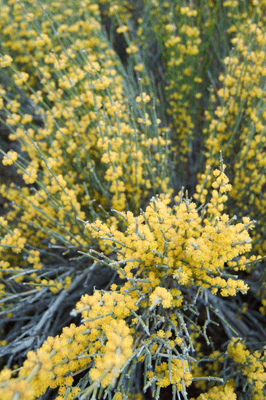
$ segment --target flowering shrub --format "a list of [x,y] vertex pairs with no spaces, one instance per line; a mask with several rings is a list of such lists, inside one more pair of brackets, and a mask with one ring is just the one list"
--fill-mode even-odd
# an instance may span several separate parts
[[266,363],[265,340],[266,280],[263,264],[265,249],[265,84],[266,4],[264,0],[245,1],[203,0],[188,2],[151,0],[138,3],[116,0],[52,1],[2,0],[0,23],[0,99],[1,169],[0,262],[0,399],[8,400],[164,399],[241,399],[263,400],[266,395]]

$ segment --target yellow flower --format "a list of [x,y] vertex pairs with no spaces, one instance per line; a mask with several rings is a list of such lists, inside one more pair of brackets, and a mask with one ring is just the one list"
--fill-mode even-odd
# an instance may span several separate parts
[[12,57],[8,55],[3,55],[5,56],[0,57],[0,67],[5,68],[11,65],[12,61],[13,61]]
[[8,151],[6,155],[3,157],[2,164],[6,166],[7,165],[11,165],[17,160],[18,156],[18,154],[14,151]]
[[117,29],[117,33],[123,33],[129,30],[128,26],[124,25],[118,28]]
[[150,296],[150,301],[151,303],[150,310],[154,309],[157,305],[162,304],[163,306],[163,308],[172,308],[172,302],[173,298],[170,292],[166,289],[162,287],[157,287]]

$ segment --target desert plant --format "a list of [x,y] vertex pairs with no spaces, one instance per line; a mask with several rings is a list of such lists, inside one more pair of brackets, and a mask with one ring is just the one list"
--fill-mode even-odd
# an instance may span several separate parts
[[3,167],[11,171],[1,184],[0,193],[5,204],[0,217],[0,305],[1,364],[0,381],[0,398],[6,400],[136,399],[161,399],[167,396],[176,399],[264,399],[266,378],[265,327],[265,276],[263,271],[265,247],[265,154],[265,1],[227,1],[165,2],[157,1],[132,3],[118,0],[73,2],[1,0],[0,25],[0,122],[10,134],[1,150]]

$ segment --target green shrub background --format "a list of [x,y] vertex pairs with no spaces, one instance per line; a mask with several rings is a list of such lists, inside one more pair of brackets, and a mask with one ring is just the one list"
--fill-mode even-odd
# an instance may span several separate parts
[[210,400],[264,400],[266,395],[266,278],[265,274],[266,224],[266,0],[129,1],[113,0],[52,1],[28,0],[0,0],[0,151],[1,155],[0,266],[0,400],[171,399]]

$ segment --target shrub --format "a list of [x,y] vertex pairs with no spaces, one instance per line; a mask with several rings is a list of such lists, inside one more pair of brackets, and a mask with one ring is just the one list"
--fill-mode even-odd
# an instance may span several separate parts
[[1,5],[0,80],[0,121],[8,133],[8,139],[2,133],[2,163],[5,169],[0,188],[4,204],[1,214],[0,260],[1,346],[0,398],[4,400],[70,399],[161,399],[167,396],[176,399],[264,399],[266,394],[265,309],[265,276],[263,271],[265,247],[265,54],[266,48],[265,1],[232,1],[162,2],[92,1],[72,2],[3,0]]

